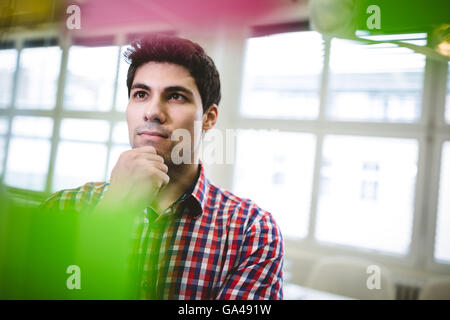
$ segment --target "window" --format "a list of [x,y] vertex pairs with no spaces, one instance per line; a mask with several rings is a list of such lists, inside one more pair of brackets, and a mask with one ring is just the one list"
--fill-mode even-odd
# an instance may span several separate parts
[[330,119],[354,121],[416,122],[420,117],[421,113],[420,109],[421,103],[425,60],[424,56],[412,53],[409,49],[397,47],[391,44],[364,45],[345,40],[333,39],[331,45],[329,80],[329,92],[327,115]]
[[53,127],[53,119],[42,117],[23,117],[19,116],[14,118],[12,124],[12,136],[10,142],[6,169],[5,182],[7,185],[20,188],[41,191],[45,190],[50,152],[50,139]]
[[[237,138],[232,188],[236,195],[252,199],[262,208],[272,213],[287,239],[336,247],[340,246],[402,257],[411,253],[413,258],[425,254],[441,263],[450,264],[449,233],[450,130],[450,67],[442,64],[448,71],[446,92],[430,87],[431,93],[423,96],[425,58],[410,50],[387,44],[367,45],[339,39],[327,40],[314,31],[296,31],[252,38],[246,41],[242,81],[241,102],[232,116],[240,129]],[[8,186],[48,192],[79,186],[89,181],[104,181],[108,179],[120,154],[130,148],[124,114],[128,101],[126,82],[128,65],[122,57],[126,47],[110,38],[102,42],[76,42],[72,46],[60,48],[55,41],[23,41],[0,46],[0,174]],[[417,249],[409,243],[424,241],[422,233],[413,234],[413,211],[422,220],[430,213],[414,207],[416,177],[427,177],[428,172],[418,173],[419,151],[427,161],[441,161],[440,184],[434,252],[411,252]],[[446,94],[445,124],[438,123],[434,128],[422,123],[422,100]],[[418,149],[430,142],[420,137],[430,136],[434,142],[438,135],[444,135],[442,159]],[[438,62],[433,62],[430,78],[436,79]],[[427,190],[427,186],[419,185],[417,190]],[[239,81],[240,72],[236,72],[234,80]],[[124,34],[114,40],[127,39]],[[417,183],[422,183],[428,179],[417,179]]]
[[125,60],[123,55],[126,50],[126,46],[121,48],[120,59],[119,70],[117,87],[116,108],[117,111],[125,112],[128,102],[128,91],[126,83],[129,64]]
[[380,138],[338,136],[328,136],[324,139],[323,150],[323,157],[327,159],[327,194],[319,194],[316,231],[316,236],[319,241],[334,243],[399,254],[404,254],[408,252],[412,227],[414,190],[416,178],[418,146],[416,141]]
[[4,173],[3,172],[3,164],[5,159],[4,158],[5,152],[6,136],[5,136],[8,130],[8,119],[5,117],[0,117],[0,174]]
[[434,256],[436,260],[449,264],[450,264],[450,141],[446,141],[443,146],[441,165],[441,173],[439,186],[439,190],[438,210]]
[[61,59],[61,48],[57,46],[50,46],[48,47],[43,47],[25,48],[21,51],[19,72],[18,77],[18,81],[16,93],[16,107],[20,109],[52,109],[55,107]]
[[[320,34],[308,30],[247,39],[240,112],[237,120],[246,130],[238,136],[233,186],[236,193],[252,199],[264,209],[273,213],[284,235],[300,241],[304,238],[322,246],[337,246],[403,258],[411,253],[422,255],[429,253],[411,252],[413,236],[422,237],[413,233],[413,221],[415,213],[424,215],[420,208],[415,208],[415,195],[419,164],[419,137],[429,132],[430,128],[419,125],[422,115],[422,106],[426,58],[409,49],[390,44],[365,44],[339,39],[322,39]],[[253,121],[265,118],[269,121]]]
[[372,162],[363,162],[362,167],[362,177],[360,197],[361,200],[369,200],[376,201],[378,193],[379,176],[378,174],[379,170],[379,166],[378,162]]
[[114,88],[118,59],[119,49],[115,46],[95,47],[71,46],[69,53],[66,84],[64,98],[64,108],[71,110],[102,111],[109,111],[112,107],[114,95]]
[[256,38],[252,38],[247,41],[246,56],[244,67],[243,94],[242,95],[241,112],[243,116],[261,118],[306,119],[312,119],[317,117],[319,110],[319,95],[320,81],[323,62],[323,50],[322,37],[317,32],[291,32],[293,33],[280,34]]
[[[2,43],[0,49],[0,110],[12,107],[9,112],[0,114],[0,173],[6,185],[21,188],[50,192],[62,189],[77,187],[88,181],[103,181],[107,179],[120,154],[129,148],[127,125],[121,112],[125,111],[128,100],[126,82],[128,66],[123,57],[126,46],[108,45],[116,42],[110,37],[89,39],[75,39],[72,46],[60,48],[56,38],[24,38],[19,57],[15,42]],[[23,117],[24,112],[17,109],[34,109],[32,116]],[[62,55],[67,55],[67,67],[61,71]],[[58,89],[62,92],[62,105],[56,105]],[[7,144],[8,130],[10,120],[12,124],[11,138]],[[105,116],[100,116],[92,111],[101,111]],[[57,130],[53,130],[55,120]],[[56,142],[52,150],[51,142]],[[17,61],[20,67],[16,71]],[[62,87],[58,88],[62,79]],[[50,162],[55,164],[49,168]]]
[[235,175],[233,191],[240,196],[246,197],[251,199],[264,209],[272,213],[283,232],[284,236],[299,238],[307,236],[309,216],[315,148],[315,138],[310,134],[304,134],[287,132],[244,130],[238,133],[236,148]]
[[449,122],[450,124],[450,64],[448,64],[447,79],[447,90],[446,99],[445,118],[448,124]]
[[17,54],[17,50],[13,49],[4,49],[0,51],[0,109],[8,108],[11,102],[13,90],[13,79],[16,66]]
[[107,152],[106,141],[108,140],[109,126],[109,122],[102,120],[64,119],[61,124],[60,137],[62,140],[59,144],[56,158],[55,173],[52,188],[54,191],[67,188],[72,188],[77,187],[89,181],[96,182],[104,181]]
[[109,180],[112,171],[119,158],[120,154],[125,151],[131,149],[128,138],[128,127],[125,121],[115,123],[112,135],[112,140],[113,144],[110,152],[108,162],[107,179]]
[[87,141],[106,142],[108,139],[109,125],[106,121],[100,120],[71,119],[64,119],[61,125],[60,134],[62,139]]
[[3,172],[3,164],[5,159],[4,158],[5,153],[4,152],[6,145],[6,138],[4,136],[0,136],[0,151],[1,149],[0,157],[0,174],[4,173]]

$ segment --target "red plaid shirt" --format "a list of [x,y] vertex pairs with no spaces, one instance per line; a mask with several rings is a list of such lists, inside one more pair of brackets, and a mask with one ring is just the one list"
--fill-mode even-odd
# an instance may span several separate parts
[[[203,167],[201,164],[197,180],[186,193],[167,209],[158,215],[150,207],[146,208],[144,217],[138,228],[137,239],[137,264],[142,276],[140,296],[145,299],[282,299],[283,294],[282,287],[283,246],[282,235],[271,214],[261,209],[249,199],[242,199],[212,184],[205,176]],[[43,207],[65,209],[69,208],[79,210],[97,204],[108,187],[108,183],[88,183],[79,188],[59,191],[44,202]]]

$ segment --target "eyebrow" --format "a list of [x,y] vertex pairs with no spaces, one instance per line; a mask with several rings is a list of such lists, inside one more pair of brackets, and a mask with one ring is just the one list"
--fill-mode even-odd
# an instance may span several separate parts
[[[166,92],[173,92],[177,91],[182,92],[188,95],[193,96],[193,92],[187,88],[182,86],[171,86],[164,88],[165,93]],[[151,91],[151,88],[148,86],[142,83],[136,83],[132,85],[131,90],[136,89],[143,89],[149,91]]]
[[131,88],[131,90],[136,89],[143,89],[149,91],[150,91],[150,87],[147,86],[147,85],[140,83],[135,83],[137,84],[133,84]]

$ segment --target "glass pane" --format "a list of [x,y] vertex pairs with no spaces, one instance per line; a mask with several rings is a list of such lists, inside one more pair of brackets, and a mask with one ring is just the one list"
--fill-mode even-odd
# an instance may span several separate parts
[[447,86],[446,103],[445,116],[447,123],[450,123],[450,63],[448,64],[447,81]]
[[129,145],[129,138],[127,122],[123,121],[115,124],[114,126],[112,139],[114,143],[122,144],[126,144]]
[[46,178],[48,169],[50,152],[50,141],[43,139],[17,138],[12,138],[10,141],[5,178],[5,183],[10,186],[27,189],[41,191],[45,190]]
[[408,49],[389,44],[365,45],[345,40],[333,39],[331,45],[329,84],[330,93],[328,99],[327,114],[331,119],[348,120],[403,122],[413,122],[420,119],[425,59],[423,55],[417,54]]
[[11,101],[13,89],[13,78],[16,67],[17,54],[17,50],[13,49],[8,49],[6,50],[0,50],[0,108],[7,108]]
[[16,94],[16,100],[17,108],[44,109],[53,109],[55,106],[60,68],[61,56],[61,51],[60,47],[43,47],[39,48],[24,48],[21,53],[18,86]]
[[3,172],[3,164],[5,153],[5,148],[6,138],[4,136],[0,136],[0,174],[4,173]]
[[127,150],[129,150],[132,148],[128,145],[113,145],[111,149],[109,157],[109,161],[107,175],[107,179],[109,182],[111,174],[111,173],[118,160],[121,153]]
[[102,120],[96,120],[74,119],[63,119],[61,124],[61,128],[60,135],[62,139],[75,140],[84,141],[107,142],[109,135],[109,122]]
[[3,116],[1,117],[0,118],[0,134],[3,135],[7,133],[8,129],[8,118]]
[[117,46],[95,47],[71,46],[69,54],[66,84],[64,95],[64,108],[71,110],[102,111],[107,111],[111,109],[112,105],[119,50]]
[[317,215],[316,236],[319,241],[334,243],[397,254],[406,254],[409,249],[412,227],[414,193],[417,169],[417,156],[418,150],[417,141],[412,140],[381,138],[337,136],[329,136],[324,139],[320,186]]
[[[315,140],[314,135],[285,132],[254,130],[239,131],[236,147],[236,157],[233,190],[238,196],[252,199],[262,208],[272,213],[280,227],[284,236],[288,237],[301,238],[307,236],[309,216],[315,146]],[[295,207],[291,204],[295,198]]]
[[241,107],[242,116],[265,118],[308,119],[316,118],[319,111],[319,90],[323,59],[323,47],[321,34],[314,32],[295,32],[248,39],[244,67],[243,89]]
[[443,147],[443,151],[441,165],[441,171],[438,210],[435,245],[435,258],[441,262],[450,263],[450,142],[446,142]]
[[13,118],[12,127],[12,134],[16,136],[37,137],[45,138],[49,138],[52,136],[53,124],[53,119],[49,118],[41,117],[34,117],[18,116]]
[[125,45],[121,50],[120,62],[118,80],[117,90],[116,105],[116,110],[125,112],[128,104],[129,99],[128,98],[128,91],[126,83],[129,64],[127,63],[123,57],[123,53],[125,52],[127,47]]
[[99,182],[104,180],[106,160],[107,149],[104,144],[92,143],[68,142],[64,141],[59,143],[57,154],[55,170],[55,174],[52,187],[53,191],[62,189],[78,187],[88,182]]

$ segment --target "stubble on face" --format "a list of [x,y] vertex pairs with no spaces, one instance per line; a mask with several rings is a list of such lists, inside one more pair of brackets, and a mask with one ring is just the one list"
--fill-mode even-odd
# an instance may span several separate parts
[[[195,81],[187,69],[181,66],[169,63],[148,62],[137,69],[132,86],[140,84],[148,88],[140,95],[149,97],[141,100],[133,98],[137,91],[142,89],[132,89],[130,95],[130,101],[127,108],[127,120],[129,131],[131,148],[136,148],[148,145],[155,147],[158,154],[162,156],[166,165],[173,170],[179,166],[172,161],[172,150],[178,144],[183,142],[178,140],[172,141],[172,134],[181,128],[183,134],[189,133],[189,138],[191,145],[188,151],[195,149],[201,137],[201,126],[199,131],[194,129],[196,120],[201,122],[203,112],[201,100]],[[164,139],[149,139],[139,134],[146,130],[159,132],[168,137]],[[144,112],[155,113],[154,105],[160,106],[161,119],[150,119],[144,122]],[[169,99],[173,93],[177,96],[183,95],[186,99]],[[189,92],[176,91],[169,88],[186,88]]]

